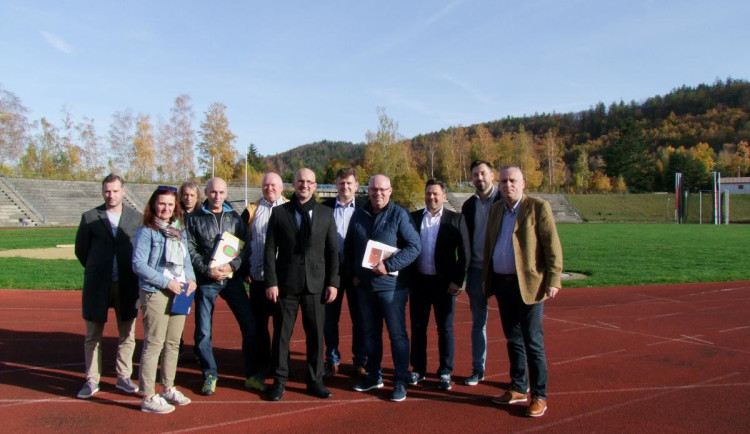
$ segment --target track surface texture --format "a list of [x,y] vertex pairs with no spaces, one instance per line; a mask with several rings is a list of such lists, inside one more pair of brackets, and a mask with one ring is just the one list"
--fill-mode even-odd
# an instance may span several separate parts
[[[471,368],[470,343],[471,318],[466,295],[457,299],[455,316],[456,354],[453,390],[437,390],[437,337],[433,319],[428,335],[428,380],[409,389],[406,402],[390,403],[392,366],[387,335],[384,339],[385,388],[363,394],[352,390],[350,357],[351,330],[345,303],[342,315],[341,347],[344,358],[339,375],[325,382],[335,396],[322,401],[304,393],[304,332],[298,322],[293,336],[291,365],[294,373],[282,402],[270,402],[243,387],[240,332],[226,304],[218,300],[214,322],[214,343],[220,378],[215,396],[200,396],[201,376],[191,356],[179,363],[176,384],[194,402],[165,416],[139,412],[140,397],[115,390],[114,355],[117,335],[113,323],[105,326],[104,369],[100,392],[87,401],[74,398],[83,381],[83,344],[84,324],[80,314],[80,292],[0,290],[0,416],[2,432],[282,432],[286,433],[333,432],[544,432],[567,433],[657,432],[664,433],[705,432],[750,433],[750,407],[743,401],[750,393],[750,281],[654,286],[567,289],[545,306],[545,335],[549,372],[549,409],[543,418],[525,418],[525,405],[497,406],[490,401],[509,385],[507,357],[495,300],[491,300],[488,328],[488,361],[485,381],[474,387],[462,385]],[[136,381],[143,333],[139,317],[133,377]],[[192,352],[193,315],[189,316],[184,334],[188,352]]]

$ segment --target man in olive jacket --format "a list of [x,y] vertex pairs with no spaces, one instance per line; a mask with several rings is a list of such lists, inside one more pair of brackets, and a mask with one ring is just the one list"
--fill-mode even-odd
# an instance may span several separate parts
[[517,167],[507,167],[501,170],[499,183],[504,200],[494,203],[490,210],[484,249],[483,272],[484,292],[487,297],[494,295],[497,299],[510,362],[511,385],[508,392],[492,401],[501,404],[527,403],[529,389],[532,399],[526,415],[533,417],[543,416],[547,408],[547,368],[542,326],[544,299],[555,297],[561,288],[561,276],[563,264],[562,246],[559,240],[551,207],[547,201],[524,195],[525,181],[521,169]]
[[125,194],[124,180],[120,176],[110,174],[102,181],[102,194],[106,203],[83,213],[75,241],[75,255],[85,268],[82,302],[83,317],[86,323],[85,351],[86,383],[76,397],[86,400],[98,391],[102,367],[101,343],[104,326],[108,318],[108,309],[113,306],[116,316],[119,336],[116,365],[117,378],[116,387],[128,393],[135,393],[139,389],[130,379],[132,372],[132,358],[135,347],[135,321],[137,317],[138,281],[132,270],[133,237],[142,220],[141,213],[121,204]]

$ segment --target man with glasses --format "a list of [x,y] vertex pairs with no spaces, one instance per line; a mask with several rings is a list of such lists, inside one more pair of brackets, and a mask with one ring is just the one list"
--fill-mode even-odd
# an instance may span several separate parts
[[[367,391],[383,387],[381,362],[383,353],[382,331],[383,321],[387,325],[395,371],[392,401],[398,402],[406,399],[406,387],[410,380],[409,368],[409,340],[406,328],[406,305],[408,294],[406,273],[398,273],[417,259],[421,249],[420,236],[408,211],[390,201],[392,190],[390,180],[387,176],[380,174],[370,178],[368,190],[369,202],[354,211],[345,242],[345,274],[352,277],[352,284],[357,292],[363,327],[367,360],[366,365],[367,376],[353,387],[358,391]],[[375,241],[401,250],[364,268],[363,261],[367,253],[369,261],[372,256],[367,248],[369,241]]]
[[315,397],[324,399],[333,396],[323,384],[323,331],[325,315],[325,304],[330,303],[336,298],[339,279],[338,244],[335,221],[331,209],[316,202],[314,195],[317,185],[314,171],[302,168],[295,173],[294,182],[295,193],[289,202],[274,209],[269,220],[266,237],[264,270],[267,298],[274,303],[278,303],[280,312],[280,328],[274,334],[273,349],[274,383],[269,392],[270,401],[282,400],[289,371],[288,363],[291,338],[299,309],[302,313],[302,320],[306,338],[306,351],[307,367],[306,380],[308,392]]

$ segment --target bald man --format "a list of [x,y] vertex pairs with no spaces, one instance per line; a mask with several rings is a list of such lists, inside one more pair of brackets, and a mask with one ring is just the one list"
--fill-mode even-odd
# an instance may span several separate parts
[[335,221],[331,209],[316,202],[314,195],[317,186],[314,172],[308,169],[299,169],[294,176],[294,195],[289,202],[274,209],[269,220],[266,238],[264,270],[267,298],[274,303],[278,303],[281,317],[280,328],[274,334],[273,345],[274,383],[269,393],[270,400],[277,401],[282,399],[288,377],[289,346],[298,311],[302,311],[302,320],[306,336],[307,362],[306,382],[308,392],[313,396],[324,399],[333,396],[323,384],[323,365],[325,304],[330,303],[336,298],[339,282],[338,241]]
[[[208,396],[215,394],[218,377],[218,368],[213,354],[212,341],[212,319],[217,296],[224,298],[232,311],[240,327],[242,335],[242,350],[245,362],[246,387],[265,390],[257,368],[257,362],[254,356],[255,325],[250,303],[243,282],[244,276],[240,267],[247,258],[250,244],[245,224],[238,213],[226,202],[227,194],[227,184],[222,178],[213,178],[208,181],[205,189],[206,199],[202,206],[189,215],[186,221],[188,236],[188,247],[198,284],[195,299],[195,339],[196,351],[204,380],[201,393]],[[220,237],[225,231],[246,242],[239,253],[231,262],[214,267],[210,266],[212,256]]]
[[[355,210],[352,216],[344,245],[345,275],[352,276],[352,284],[355,289],[362,319],[367,361],[366,366],[367,376],[353,387],[358,391],[367,391],[383,387],[382,372],[383,343],[382,336],[383,321],[387,326],[394,366],[394,388],[390,399],[395,402],[405,401],[407,392],[406,387],[412,380],[408,371],[409,359],[409,339],[406,327],[406,305],[408,294],[406,273],[395,274],[410,265],[420,255],[421,245],[419,233],[412,218],[406,210],[391,201],[392,186],[387,176],[380,174],[370,178],[368,189],[369,202]],[[377,241],[392,247],[398,247],[400,251],[367,267],[362,266],[369,240]]]
[[282,195],[283,185],[281,177],[273,172],[268,172],[263,176],[261,185],[262,191],[262,196],[258,201],[248,204],[242,215],[242,220],[247,223],[251,244],[249,259],[249,274],[245,281],[249,284],[250,299],[255,319],[256,333],[256,352],[259,372],[264,376],[271,374],[271,338],[268,327],[269,318],[273,318],[273,325],[274,333],[278,328],[280,319],[278,306],[267,299],[265,292],[266,288],[264,274],[264,253],[268,223],[273,208],[282,205],[289,201]]

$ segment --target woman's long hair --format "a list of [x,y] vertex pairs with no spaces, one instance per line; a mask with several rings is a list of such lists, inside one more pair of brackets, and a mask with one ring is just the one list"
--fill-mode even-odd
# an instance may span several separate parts
[[156,214],[155,205],[158,197],[163,195],[175,197],[175,206],[173,214],[168,223],[171,224],[176,220],[178,220],[181,228],[184,227],[182,216],[182,208],[177,193],[177,189],[173,187],[163,186],[159,186],[152,194],[144,211],[143,216],[143,225],[156,230],[160,229],[155,225]]

